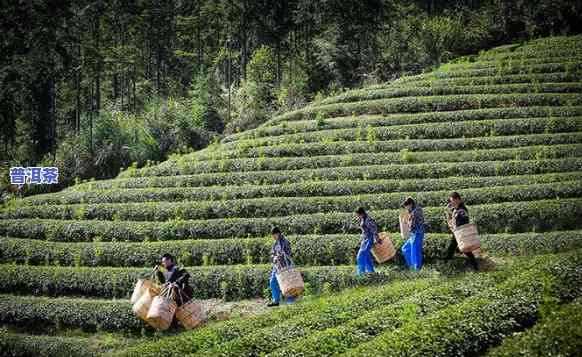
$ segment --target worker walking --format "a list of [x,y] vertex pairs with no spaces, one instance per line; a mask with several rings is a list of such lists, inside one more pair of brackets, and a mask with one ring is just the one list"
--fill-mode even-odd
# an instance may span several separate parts
[[[282,294],[276,275],[279,269],[283,269],[292,265],[290,258],[291,258],[291,246],[289,242],[281,232],[278,227],[274,227],[271,232],[272,236],[275,241],[272,248],[271,255],[273,265],[270,280],[270,287],[273,301],[266,306],[271,307],[278,306],[282,299]],[[285,298],[285,303],[291,303],[296,299],[292,296],[289,296]]]
[[425,231],[423,210],[420,204],[416,203],[412,197],[407,197],[402,205],[409,213],[409,218],[408,222],[410,230],[410,236],[404,243],[401,249],[403,256],[404,256],[406,265],[410,268],[417,270],[422,267],[423,259],[423,243]]
[[374,273],[374,265],[371,251],[373,246],[378,240],[378,230],[376,222],[370,217],[362,207],[359,207],[356,211],[356,215],[362,232],[362,236],[359,249],[356,260],[357,264],[357,275],[362,275],[366,273]]
[[[451,231],[452,232],[460,226],[470,223],[470,220],[467,208],[458,192],[454,192],[449,196],[447,208],[452,209],[451,217],[447,219],[447,222]],[[458,249],[458,244],[454,236],[451,239],[445,259],[452,259],[455,253]],[[468,258],[472,266],[476,270],[478,270],[478,263],[472,251],[467,253],[464,253]]]

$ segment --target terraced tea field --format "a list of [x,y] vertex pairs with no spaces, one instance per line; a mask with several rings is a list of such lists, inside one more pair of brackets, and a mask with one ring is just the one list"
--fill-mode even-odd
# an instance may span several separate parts
[[[116,179],[81,183],[58,193],[33,196],[9,202],[0,213],[0,353],[12,356],[55,356],[112,354],[120,356],[199,356],[444,355],[539,355],[559,350],[569,356],[580,350],[580,307],[582,280],[582,36],[541,39],[520,45],[504,46],[442,66],[433,72],[401,78],[391,83],[349,91],[275,117],[258,128],[233,135],[201,151],[174,157],[158,165],[122,171]],[[289,238],[307,286],[307,297],[294,304],[225,321],[212,321],[197,330],[155,333],[133,315],[128,299],[137,277],[146,276],[163,253],[170,252],[190,271],[196,298],[236,301],[268,296],[270,229],[277,224]],[[397,233],[401,201],[410,194],[424,206],[427,231],[424,246],[426,264],[420,272],[406,271],[401,254],[364,279],[355,277],[355,257],[359,236],[352,212],[360,205],[367,208],[383,230],[390,231],[397,249],[403,244]],[[481,272],[473,273],[462,256],[442,262],[450,238],[442,211],[450,191],[461,192],[481,233]]]

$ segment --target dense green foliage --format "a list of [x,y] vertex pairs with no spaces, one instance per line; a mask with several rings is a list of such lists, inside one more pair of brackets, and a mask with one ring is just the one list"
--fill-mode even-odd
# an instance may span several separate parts
[[[471,298],[430,315],[423,319],[411,320],[400,328],[392,331],[386,331],[370,341],[348,351],[346,355],[355,356],[382,350],[388,355],[400,355],[404,353],[417,353],[447,356],[453,353],[473,354],[481,352],[489,346],[498,342],[501,338],[530,325],[535,321],[540,307],[549,299],[561,301],[580,296],[582,273],[579,265],[580,257],[579,252],[577,258],[563,261],[555,260],[520,274]],[[467,324],[467,318],[474,323]],[[435,337],[437,332],[442,338]]]
[[[169,252],[175,256],[180,264],[189,266],[243,264],[266,264],[270,262],[271,239],[262,238],[169,241],[159,242],[115,242],[67,243],[0,237],[0,262],[34,265],[135,267],[151,267],[164,253]],[[582,246],[582,231],[559,231],[559,232],[480,235],[482,247],[489,255],[523,255],[549,253],[571,250]],[[337,234],[305,235],[287,237],[294,248],[294,263],[301,265],[328,265],[353,264],[357,250],[359,239],[359,235]],[[424,242],[424,258],[429,261],[440,258],[444,254],[451,238],[449,234],[438,234],[428,233]],[[397,249],[404,243],[398,234],[391,234],[391,239]],[[402,254],[399,249],[394,261],[402,263]]]
[[[353,214],[341,212],[322,213],[318,213],[283,216],[251,218],[225,218],[201,220],[187,220],[177,219],[163,222],[147,221],[122,221],[35,219],[0,220],[0,235],[37,239],[74,242],[87,241],[148,241],[203,238],[209,239],[233,237],[262,236],[275,224],[286,231],[299,234],[342,233],[354,233],[359,230],[354,221]],[[582,206],[582,200],[578,198],[564,199],[539,200],[539,195],[535,201],[511,202],[477,205],[472,207],[472,214],[478,218],[481,233],[540,231],[579,228]],[[425,223],[428,230],[434,232],[447,232],[442,207],[427,207],[425,211]],[[398,229],[399,209],[371,211],[380,226],[383,230],[394,231]],[[549,189],[546,193],[553,197],[555,190]],[[523,197],[529,197],[529,192],[525,191]],[[558,210],[561,214],[556,216]]]
[[[579,288],[582,276],[579,265],[581,257],[578,251],[567,255],[539,257],[496,275],[472,274],[452,282],[433,282],[428,290],[416,288],[415,292],[391,304],[376,304],[377,299],[373,294],[382,293],[381,289],[362,294],[367,297],[368,313],[350,321],[342,320],[358,312],[358,303],[353,294],[344,294],[283,309],[274,314],[248,319],[233,321],[168,338],[163,342],[151,343],[129,349],[119,354],[126,356],[154,356],[161,351],[171,356],[194,352],[196,355],[254,353],[262,354],[273,351],[273,355],[288,355],[296,353],[308,355],[321,355],[321,351],[341,351],[367,340],[369,344],[360,344],[362,351],[373,354],[380,350],[398,355],[400,348],[424,348],[426,353],[440,352],[444,355],[458,348],[472,352],[477,352],[487,345],[535,320],[535,315],[545,299],[551,298],[568,300],[580,294]],[[344,298],[351,298],[354,308],[348,307],[339,312]],[[297,341],[277,351],[279,339],[285,339],[289,342]],[[466,324],[463,313],[467,313],[480,324]],[[467,334],[459,335],[453,331],[463,326]],[[399,284],[390,284],[392,291],[404,288]],[[479,338],[478,344],[466,343],[470,338]],[[384,349],[384,343],[394,343],[394,348]],[[286,334],[276,335],[279,328],[285,328]],[[305,336],[304,329],[310,332],[323,331]],[[319,335],[323,336],[323,340],[309,339]],[[380,311],[387,313],[380,317]]]
[[582,317],[582,300],[578,298],[573,302],[555,309],[551,309],[535,326],[530,329],[504,340],[500,346],[488,352],[486,356],[517,356],[550,355],[562,356],[575,355],[582,349],[582,327],[580,324]]
[[[234,116],[227,130],[252,124],[254,116],[268,123],[215,142],[204,150],[173,156],[161,164],[133,165],[113,179],[84,182],[59,192],[5,201],[0,210],[0,345],[15,355],[77,354],[88,346],[87,353],[112,352],[128,356],[241,355],[314,356],[323,354],[376,355],[379,350],[388,355],[480,355],[496,351],[513,351],[520,342],[502,341],[520,331],[534,351],[551,335],[552,313],[582,294],[581,250],[582,246],[582,145],[581,36],[552,38],[501,47],[454,61],[434,71],[317,99],[309,105],[273,116],[265,102],[290,103],[279,91],[278,80],[293,82],[285,68],[277,80],[276,49],[260,46],[249,56],[247,78],[233,86]],[[306,283],[305,295],[295,303],[226,322],[212,320],[189,332],[176,327],[157,335],[131,314],[128,298],[138,277],[148,277],[163,253],[171,253],[189,271],[196,298],[230,300],[219,307],[261,305],[269,295],[271,226],[278,225],[291,242],[293,258]],[[480,272],[475,273],[465,256],[444,260],[451,237],[444,218],[445,201],[453,190],[461,193],[479,233],[482,248],[477,251]],[[397,255],[366,277],[356,277],[354,264],[360,237],[353,211],[363,205],[382,230],[390,232]],[[172,125],[197,117],[195,126],[211,131],[221,130],[208,112],[201,106],[175,99],[173,108],[155,107],[151,109],[166,126],[150,122],[159,136],[150,143],[164,142],[169,153],[190,133],[187,126],[175,132]],[[423,206],[427,233],[423,243],[424,265],[420,271],[410,271],[404,263],[398,220],[403,199],[410,194]],[[105,352],[99,343],[79,337],[89,333],[107,334],[111,348]],[[452,19],[440,18],[425,25],[444,35]],[[126,349],[114,342],[121,336],[137,342]],[[449,39],[436,36],[422,40],[440,46]],[[565,336],[556,348],[577,346]],[[312,45],[329,50],[328,44],[317,40]],[[116,154],[123,139],[109,146]],[[314,73],[306,73],[300,80],[312,80]],[[204,94],[204,85],[191,90]],[[253,298],[240,304],[229,301]],[[135,340],[141,334],[149,341]]]
[[97,356],[98,354],[90,348],[89,343],[86,339],[71,337],[50,336],[18,334],[19,333],[11,333],[0,331],[0,349],[4,355],[15,357],[59,357],[82,356]]
[[43,326],[55,326],[61,328],[78,328],[88,332],[103,331],[138,332],[147,326],[142,320],[136,319],[131,310],[131,305],[126,301],[109,301],[93,299],[50,298],[38,297],[20,297],[13,295],[0,295],[0,322],[25,326],[33,330],[39,329]]
[[[273,114],[299,108],[313,98],[319,105],[349,98],[353,94],[341,94],[345,88],[387,82],[406,74],[425,72],[455,58],[456,62],[436,72],[397,80],[399,86],[451,79],[471,88],[447,90],[449,94],[538,92],[579,93],[579,67],[580,50],[575,39],[563,41],[563,45],[548,51],[549,40],[538,39],[525,46],[518,42],[542,36],[580,34],[582,30],[579,19],[582,9],[580,2],[566,0],[514,1],[500,0],[486,1],[382,0],[364,1],[329,0],[322,3],[300,0],[280,2],[235,0],[207,1],[65,1],[41,0],[33,2],[17,2],[0,9],[0,17],[5,39],[1,44],[0,81],[0,168],[2,200],[9,196],[5,191],[32,194],[69,186],[81,179],[114,177],[122,167],[142,166],[209,145],[218,135],[240,132],[268,121]],[[62,180],[58,186],[8,186],[7,166],[39,164],[59,166]],[[571,82],[562,84],[546,83],[534,87],[472,88],[482,76],[493,77],[485,84],[525,82]],[[396,96],[424,94],[422,89],[389,91]],[[396,108],[411,110],[420,108],[404,100]],[[513,42],[476,57],[478,51]],[[368,99],[386,97],[386,90],[369,95]],[[447,102],[432,107],[456,107],[458,103]],[[395,106],[382,106],[373,112],[394,110]],[[521,97],[509,96],[502,103]],[[324,99],[328,94],[341,96]],[[445,94],[436,90],[429,94]]]

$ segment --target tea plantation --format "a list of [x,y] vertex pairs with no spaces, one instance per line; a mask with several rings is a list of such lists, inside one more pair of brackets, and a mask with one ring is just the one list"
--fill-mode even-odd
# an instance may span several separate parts
[[[171,158],[158,165],[125,170],[115,179],[81,183],[57,193],[33,196],[9,202],[0,211],[0,356],[83,356],[109,354],[120,356],[208,356],[435,355],[575,355],[581,349],[582,241],[582,36],[548,38],[494,49],[454,61],[426,74],[403,77],[391,83],[350,91],[312,103],[302,109],[278,115],[260,127],[233,135],[203,150]],[[233,301],[268,296],[270,229],[277,224],[291,241],[295,263],[300,266],[307,286],[306,296],[299,302],[250,316],[211,322],[191,332],[177,329],[157,334],[132,314],[129,297],[137,278],[147,276],[161,255],[169,251],[188,269],[197,298]],[[427,232],[424,245],[426,265],[418,272],[405,270],[401,254],[364,279],[355,277],[355,258],[359,237],[352,211],[363,205],[400,248],[398,217],[402,200],[411,194],[424,206]],[[480,232],[482,272],[473,272],[463,256],[443,262],[450,238],[442,211],[451,191],[460,191]]]

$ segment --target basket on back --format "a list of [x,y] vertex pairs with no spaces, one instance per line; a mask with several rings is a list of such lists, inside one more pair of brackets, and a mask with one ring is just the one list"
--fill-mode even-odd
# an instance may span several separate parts
[[146,317],[147,321],[150,325],[158,330],[164,330],[168,329],[172,322],[177,306],[176,302],[174,300],[173,288],[165,288],[160,295],[154,297]]
[[372,253],[374,257],[378,263],[382,263],[387,261],[394,257],[396,253],[394,246],[387,232],[380,232],[379,235],[379,244],[374,244],[372,248]]
[[410,218],[410,213],[406,212],[402,212],[399,216],[399,221],[400,227],[401,237],[403,240],[407,240],[410,236],[410,228],[409,224]]
[[139,279],[136,284],[135,286],[130,300],[131,304],[135,304],[145,292],[147,290],[155,285],[153,280],[149,279]]
[[458,245],[459,249],[462,253],[468,253],[472,252],[480,247],[480,242],[478,236],[477,228],[474,223],[471,223],[460,226],[453,230],[453,233]]
[[202,323],[206,316],[203,308],[201,303],[197,300],[191,299],[184,304],[183,301],[188,299],[181,290],[179,293],[182,300],[182,305],[177,308],[175,314],[177,320],[184,328],[188,329],[192,329],[196,327]]
[[132,309],[135,314],[143,320],[147,322],[147,315],[154,298],[161,292],[158,286],[152,285],[144,290],[140,297],[133,305]]
[[282,293],[285,297],[294,296],[294,297],[298,296],[303,292],[304,288],[304,282],[301,273],[296,269],[288,267],[281,269],[276,273],[276,277],[280,287]]

